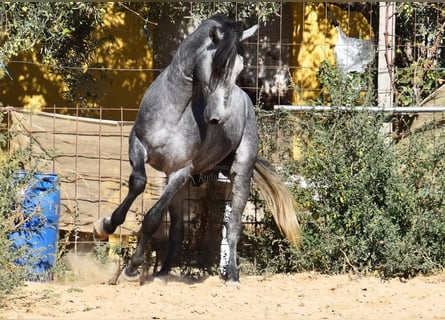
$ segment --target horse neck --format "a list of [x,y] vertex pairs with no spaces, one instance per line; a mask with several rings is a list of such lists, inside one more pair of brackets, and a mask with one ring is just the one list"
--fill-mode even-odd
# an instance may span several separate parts
[[193,86],[193,78],[184,72],[181,65],[178,65],[172,62],[165,71],[166,72],[165,76],[166,76],[169,93],[167,96],[171,101],[173,105],[176,105],[179,109],[185,108],[190,101],[192,96]]
[[190,101],[192,97],[194,85],[194,71],[197,57],[201,54],[204,46],[198,47],[192,43],[183,43],[178,49],[172,61],[165,71],[166,71],[166,75],[169,85],[173,92],[181,93],[176,95],[171,95],[171,99],[175,100],[175,105],[180,108],[182,107],[186,107]]
[[182,70],[184,74],[188,77],[193,77],[193,73],[195,68],[196,63],[196,59],[200,57],[204,50],[206,50],[212,41],[209,36],[211,28],[215,26],[221,26],[221,23],[213,19],[209,19],[201,24],[196,30],[186,37],[178,48],[176,53],[173,59],[172,63],[176,63]]
[[184,40],[178,48],[170,64],[167,68],[168,80],[171,86],[174,88],[175,92],[179,92],[182,93],[172,98],[176,100],[176,105],[186,107],[192,98],[193,90],[194,72],[197,60],[201,55],[203,51],[208,47],[211,41],[208,35],[211,26],[215,25],[215,22],[209,21],[203,24]]

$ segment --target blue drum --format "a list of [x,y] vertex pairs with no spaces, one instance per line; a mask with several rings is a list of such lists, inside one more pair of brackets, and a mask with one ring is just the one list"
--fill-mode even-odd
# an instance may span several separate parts
[[[27,256],[16,263],[27,268],[27,280],[36,281],[48,281],[52,279],[52,270],[56,262],[58,233],[58,225],[60,213],[60,189],[58,176],[55,174],[48,174],[36,173],[31,178],[28,186],[19,192],[16,208],[21,214],[21,219],[17,223],[17,229],[10,236],[18,250],[24,250]],[[21,172],[18,175],[18,179],[23,179],[27,173]]]

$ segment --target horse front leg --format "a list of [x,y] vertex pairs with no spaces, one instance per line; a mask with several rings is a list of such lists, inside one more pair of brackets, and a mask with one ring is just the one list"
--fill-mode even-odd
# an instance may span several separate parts
[[229,257],[225,275],[223,276],[228,284],[239,284],[239,269],[237,263],[237,246],[240,239],[242,228],[242,216],[250,191],[251,173],[239,174],[232,174],[232,211],[226,225],[227,231],[227,239],[229,250]]
[[145,150],[144,148],[137,138],[132,135],[130,139],[130,161],[132,168],[132,172],[129,178],[129,189],[127,195],[123,201],[114,211],[110,217],[102,217],[94,223],[94,230],[93,230],[95,238],[99,240],[105,240],[109,234],[113,234],[118,226],[124,223],[127,213],[137,196],[144,192],[147,181],[145,166]]
[[[149,241],[160,225],[163,217],[170,203],[177,193],[187,182],[190,176],[191,168],[185,167],[171,174],[168,178],[168,182],[163,193],[160,198],[144,217],[141,228],[141,235],[136,249],[132,257],[129,265],[124,269],[123,276],[130,281],[136,281],[139,277],[138,267],[144,262],[144,255]],[[176,239],[178,235],[169,234],[169,237],[173,237]],[[170,232],[176,232],[176,229],[171,229]]]

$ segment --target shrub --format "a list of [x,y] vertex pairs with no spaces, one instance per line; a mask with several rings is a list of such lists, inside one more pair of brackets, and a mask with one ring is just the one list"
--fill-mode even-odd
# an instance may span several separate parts
[[[325,273],[357,272],[379,274],[383,277],[404,277],[432,273],[443,268],[445,263],[445,196],[445,144],[443,134],[438,135],[439,130],[420,130],[412,133],[408,138],[392,143],[380,132],[386,115],[355,110],[347,111],[334,110],[328,113],[304,113],[298,117],[282,114],[291,125],[293,134],[299,137],[301,155],[298,160],[280,161],[282,175],[287,177],[297,201],[308,211],[301,218],[303,233],[302,245],[299,250],[293,248],[282,238],[272,220],[268,218],[264,221],[262,233],[250,237],[256,244],[257,251],[256,262],[260,270],[287,272],[314,270]],[[304,189],[296,175],[304,177],[307,185]],[[260,117],[260,126],[269,123]],[[342,101],[355,99],[344,96]],[[331,97],[337,93],[330,91]]]
[[[23,163],[30,159],[30,154],[28,150],[7,150],[7,141],[5,132],[0,130],[0,140],[1,144],[0,157],[0,247],[0,306],[4,300],[5,297],[23,284],[25,278],[29,276],[32,268],[30,267],[38,257],[38,253],[28,246],[15,246],[14,240],[11,238],[11,234],[17,230],[22,224],[27,222],[21,218],[29,219],[39,213],[31,213],[25,217],[21,216],[19,210],[19,205],[21,201],[20,196],[27,187],[34,174],[36,171],[35,167],[29,168],[26,174],[18,179],[17,173],[23,169]],[[32,226],[37,230],[29,230],[31,233],[38,230],[39,224]],[[32,161],[37,165],[38,161]],[[0,124],[2,115],[0,113]]]

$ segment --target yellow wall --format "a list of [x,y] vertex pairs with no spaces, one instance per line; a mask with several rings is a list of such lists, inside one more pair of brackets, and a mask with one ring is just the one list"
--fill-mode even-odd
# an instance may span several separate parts
[[[325,4],[321,3],[314,4],[296,3],[292,3],[290,8],[292,12],[292,50],[290,67],[292,66],[291,72],[294,83],[300,91],[293,94],[292,101],[293,104],[304,104],[309,99],[315,99],[319,94],[319,84],[316,77],[316,74],[322,61],[327,60],[333,63],[335,62],[334,53],[334,47],[338,37],[338,33],[335,27],[331,25],[331,21],[327,17]],[[344,11],[334,5],[328,5],[334,16],[339,23],[342,30],[350,37],[366,39],[373,39],[372,29],[365,18],[361,13]]]
[[[148,48],[146,35],[142,33],[143,23],[142,19],[127,11],[121,12],[118,5],[110,2],[107,8],[107,12],[103,16],[104,25],[99,27],[97,32],[104,34],[110,33],[113,37],[113,41],[107,41],[96,51],[96,60],[92,62],[91,66],[98,64],[107,69],[151,69],[153,65],[153,59],[152,50]],[[14,80],[6,76],[0,79],[0,101],[5,105],[37,109],[57,107],[57,108],[74,107],[63,98],[63,93],[66,89],[60,77],[50,73],[47,67],[34,64],[10,63],[8,68]],[[92,88],[99,94],[96,104],[89,107],[100,105],[109,108],[118,108],[122,107],[136,110],[146,88],[152,80],[154,76],[152,71],[128,71],[106,70],[102,71],[88,70],[93,77],[94,81],[84,82],[82,89],[86,92]],[[35,54],[33,52],[11,59],[33,62],[38,62]],[[120,119],[120,111],[106,113],[106,117]],[[86,65],[83,71],[87,71]]]
[[[291,3],[290,7],[292,14],[291,24],[292,32],[292,48],[290,65],[293,80],[297,87],[301,89],[301,93],[293,93],[292,104],[302,104],[309,99],[315,99],[319,94],[319,85],[316,75],[321,62],[327,60],[334,62],[334,46],[337,40],[337,31],[326,17],[326,9],[323,3],[310,4],[300,3]],[[127,11],[121,12],[117,3],[108,3],[108,13],[103,15],[104,23],[97,31],[104,34],[111,33],[115,41],[107,41],[97,50],[96,59],[91,65],[99,64],[108,69],[150,69],[154,66],[152,50],[148,48],[146,36],[142,33],[143,21],[135,15]],[[11,63],[8,67],[14,80],[10,80],[7,76],[0,79],[0,100],[5,105],[31,108],[58,107],[73,107],[63,99],[63,93],[66,89],[60,77],[56,76],[43,66],[32,64],[21,64]],[[155,76],[152,71],[107,70],[101,71],[88,70],[95,80],[91,82],[84,82],[82,90],[95,92],[99,95],[96,104],[108,108],[137,109],[145,89]],[[373,38],[371,28],[362,14],[340,10],[336,5],[330,5],[331,10],[346,34],[352,37]],[[12,60],[37,61],[33,52]],[[102,116],[114,119],[120,119],[120,109],[115,112],[109,112]],[[134,116],[135,112],[126,112],[127,118]]]
[[8,105],[16,107],[20,107],[24,106],[28,109],[40,109],[43,107],[51,105],[63,106],[64,102],[62,95],[64,88],[61,77],[51,74],[48,68],[31,63],[38,61],[34,52],[30,52],[11,59],[30,62],[25,64],[12,62],[8,64],[8,68],[9,72],[13,78],[12,81],[7,75],[0,79],[0,102],[6,106]]

